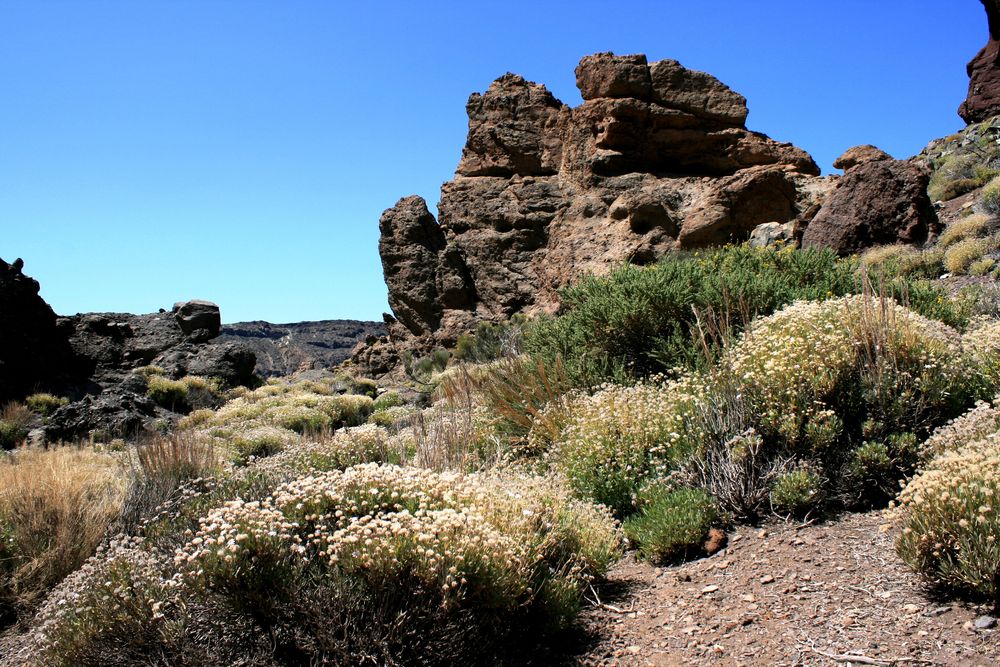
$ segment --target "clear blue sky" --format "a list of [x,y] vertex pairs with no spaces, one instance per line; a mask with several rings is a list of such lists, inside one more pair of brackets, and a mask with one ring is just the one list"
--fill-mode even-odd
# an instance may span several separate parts
[[24,257],[27,272],[42,282],[42,294],[60,314],[100,310],[151,312],[183,298],[208,298],[221,304],[224,321],[265,319],[276,322],[337,318],[378,319],[387,306],[377,249],[379,214],[403,195],[420,194],[434,207],[441,183],[452,177],[466,133],[465,99],[508,70],[544,84],[566,104],[580,103],[572,72],[580,57],[591,52],[646,53],[651,60],[670,58],[713,74],[749,98],[749,127],[808,150],[826,172],[839,152],[858,143],[874,143],[897,157],[911,156],[931,140],[963,126],[955,111],[968,88],[964,65],[986,41],[985,12],[977,0],[712,1],[574,2],[391,2],[162,0],[98,1],[0,0],[0,258]]

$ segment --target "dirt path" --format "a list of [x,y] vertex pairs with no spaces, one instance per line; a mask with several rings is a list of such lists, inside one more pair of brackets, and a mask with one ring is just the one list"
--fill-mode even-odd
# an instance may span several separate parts
[[601,605],[589,608],[582,619],[594,642],[578,660],[581,665],[695,665],[730,666],[855,665],[1000,665],[1000,629],[975,627],[990,624],[988,608],[932,599],[892,550],[894,535],[880,513],[848,515],[827,524],[804,526],[778,524],[761,529],[741,528],[731,535],[728,548],[709,558],[674,567],[660,568],[628,559],[616,566]]

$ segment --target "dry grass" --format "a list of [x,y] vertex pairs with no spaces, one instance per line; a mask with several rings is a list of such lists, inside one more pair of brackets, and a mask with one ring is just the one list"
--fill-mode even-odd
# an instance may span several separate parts
[[996,228],[996,221],[989,216],[982,214],[975,214],[949,224],[941,234],[938,240],[939,247],[946,248],[960,241],[985,236],[987,232]]
[[189,480],[217,474],[222,468],[222,453],[207,439],[191,433],[182,432],[163,437],[156,437],[138,445],[129,452],[128,460],[130,481],[120,520],[121,526],[126,532],[130,532],[164,503],[170,499],[178,488]]
[[90,449],[67,446],[53,449],[22,448],[0,461],[0,580],[0,616],[11,617],[31,608],[47,590],[77,568],[93,554],[108,528],[119,515],[127,488],[125,471],[117,459]]

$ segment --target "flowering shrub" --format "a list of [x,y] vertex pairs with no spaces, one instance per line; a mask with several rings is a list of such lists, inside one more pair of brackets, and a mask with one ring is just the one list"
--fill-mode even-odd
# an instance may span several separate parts
[[987,436],[1000,431],[1000,408],[983,401],[978,401],[972,409],[935,430],[929,438],[921,445],[920,452],[922,458],[927,461],[942,453],[959,450],[975,441],[983,439]]
[[1000,436],[994,434],[953,451],[946,451],[933,460],[923,472],[910,481],[900,494],[903,528],[897,543],[897,550],[904,561],[931,583],[951,592],[998,601],[1000,597],[1000,523],[996,508],[1000,492]]
[[641,384],[629,387],[607,386],[591,396],[580,394],[569,401],[562,419],[562,429],[547,455],[557,470],[565,474],[571,486],[580,496],[602,503],[623,515],[632,509],[635,492],[649,479],[664,475],[696,447],[698,437],[689,418],[704,389],[692,376],[667,385]]
[[372,424],[338,430],[331,434],[322,434],[311,438],[299,439],[285,446],[282,451],[260,462],[256,468],[286,476],[290,473],[300,475],[342,469],[361,463],[400,463],[403,457],[389,442],[389,433],[383,428]]

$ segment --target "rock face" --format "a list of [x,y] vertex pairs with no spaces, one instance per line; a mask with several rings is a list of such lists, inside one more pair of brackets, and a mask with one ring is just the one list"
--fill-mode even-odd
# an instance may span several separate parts
[[260,321],[236,323],[224,326],[217,343],[240,343],[253,352],[256,357],[255,373],[264,377],[284,376],[310,369],[328,368],[338,365],[349,357],[353,348],[364,339],[386,335],[385,323],[348,320],[323,321],[277,324]]
[[65,332],[59,327],[56,315],[39,294],[39,283],[22,272],[24,262],[18,258],[11,265],[0,259],[0,406],[9,401],[18,400],[35,391],[60,391],[80,378],[81,373]]
[[745,240],[759,223],[793,221],[818,202],[826,188],[814,162],[805,151],[745,129],[746,99],[709,74],[688,70],[672,59],[649,63],[644,55],[617,56],[605,52],[583,58],[575,72],[584,103],[573,109],[561,103],[543,86],[511,73],[498,78],[483,94],[473,94],[468,101],[469,132],[455,178],[442,186],[436,221],[420,197],[405,197],[381,216],[380,252],[394,318],[389,318],[390,337],[401,349],[453,344],[458,335],[481,319],[502,320],[517,312],[554,311],[559,305],[557,290],[585,273],[602,273],[619,263],[649,264],[670,251]]
[[[802,247],[830,248],[841,254],[858,252],[874,245],[902,243],[922,244],[939,231],[937,217],[927,192],[929,171],[916,161],[898,161],[887,156],[879,157],[870,150],[852,149],[838,160],[841,164],[855,164],[850,166],[804,231]],[[855,159],[861,152],[869,158],[859,162]]]
[[959,106],[958,113],[967,123],[979,122],[1000,113],[1000,0],[981,0],[986,10],[989,30],[989,38],[986,44],[966,67],[970,79],[967,99]]

